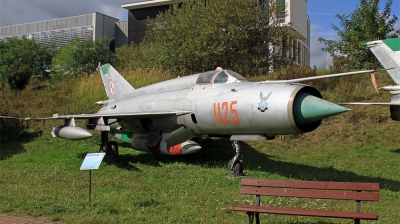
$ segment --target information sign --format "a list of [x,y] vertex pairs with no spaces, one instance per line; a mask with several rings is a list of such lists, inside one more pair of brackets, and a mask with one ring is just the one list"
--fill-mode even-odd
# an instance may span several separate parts
[[98,169],[105,155],[105,153],[88,153],[85,158],[80,168],[80,170],[91,170]]

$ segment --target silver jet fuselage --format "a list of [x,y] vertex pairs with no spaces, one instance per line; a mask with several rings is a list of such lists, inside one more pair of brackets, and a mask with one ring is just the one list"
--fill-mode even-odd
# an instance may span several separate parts
[[[98,67],[108,99],[95,103],[103,106],[97,113],[91,114],[53,115],[53,117],[35,118],[27,118],[23,120],[40,120],[55,119],[64,120],[64,124],[53,128],[52,136],[73,140],[81,140],[93,136],[90,132],[76,125],[75,119],[87,119],[87,130],[101,131],[101,143],[100,150],[105,150],[111,159],[118,155],[117,142],[108,140],[108,133],[125,142],[129,142],[135,149],[148,152],[176,155],[194,153],[202,148],[194,139],[204,136],[224,136],[235,142],[237,154],[231,165],[240,157],[240,149],[238,141],[247,141],[272,139],[277,135],[299,134],[315,130],[321,123],[322,119],[348,111],[348,109],[324,100],[318,90],[310,86],[299,84],[299,82],[373,72],[372,70],[316,76],[287,80],[268,80],[260,82],[250,82],[235,72],[219,68],[215,70],[169,80],[136,89],[126,80],[108,63]],[[21,119],[7,116],[0,116],[6,119]]]
[[282,134],[297,134],[311,131],[317,128],[326,115],[310,114],[310,110],[314,113],[315,106],[312,101],[317,100],[318,105],[323,104],[323,110],[330,106],[338,106],[321,99],[321,95],[315,88],[299,84],[266,84],[254,82],[249,82],[239,75],[229,70],[216,70],[165,81],[134,90],[124,94],[124,100],[108,103],[96,114],[100,114],[153,113],[159,113],[171,111],[190,111],[180,116],[158,116],[138,118],[125,118],[111,119],[107,122],[111,128],[111,133],[122,140],[128,142],[133,142],[138,133],[145,135],[146,141],[149,141],[148,132],[169,134],[176,132],[179,128],[184,127],[189,137],[198,136],[227,136],[234,140],[262,140]]

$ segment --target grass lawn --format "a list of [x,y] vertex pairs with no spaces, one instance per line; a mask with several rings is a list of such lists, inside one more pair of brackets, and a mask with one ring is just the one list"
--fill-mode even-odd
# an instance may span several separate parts
[[[247,214],[238,212],[230,212],[227,208],[238,203],[253,203],[253,197],[239,195],[240,178],[227,178],[226,163],[235,154],[228,139],[205,138],[198,141],[204,148],[199,153],[186,156],[169,156],[148,154],[132,150],[128,144],[120,144],[120,158],[116,164],[107,164],[103,162],[98,170],[92,171],[92,206],[88,205],[88,171],[80,171],[79,168],[86,154],[99,150],[99,135],[85,141],[70,141],[51,137],[46,129],[43,135],[39,132],[24,132],[20,138],[6,137],[11,140],[1,142],[0,167],[0,212],[29,215],[70,223],[247,223]],[[378,182],[381,186],[381,197],[379,202],[367,202],[362,204],[362,211],[380,213],[379,223],[396,223],[400,218],[400,157],[399,140],[393,137],[399,130],[399,125],[392,120],[385,125],[360,128],[351,137],[343,138],[342,134],[325,136],[331,129],[330,124],[335,123],[335,119],[328,119],[317,131],[299,136],[287,136],[270,141],[245,143],[244,167],[246,178],[368,182]],[[266,198],[262,202],[275,205],[301,207],[321,209],[354,210],[355,205],[344,201],[306,200],[294,200],[278,198]],[[261,215],[262,223],[348,223],[352,220],[330,219],[273,215]],[[327,140],[319,142],[319,138]]]

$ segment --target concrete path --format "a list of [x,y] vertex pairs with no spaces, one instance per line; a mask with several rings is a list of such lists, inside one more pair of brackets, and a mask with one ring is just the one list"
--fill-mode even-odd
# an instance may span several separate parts
[[43,220],[38,218],[23,216],[18,216],[10,214],[0,214],[0,224],[42,224],[57,223],[62,224],[59,222],[55,222]]

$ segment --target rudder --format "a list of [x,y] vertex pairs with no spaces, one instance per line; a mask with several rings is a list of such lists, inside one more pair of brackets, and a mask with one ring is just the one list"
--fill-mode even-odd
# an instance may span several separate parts
[[367,48],[368,46],[372,52],[385,69],[394,68],[387,71],[396,84],[400,84],[400,38],[394,38],[392,39],[381,40],[368,42],[364,44]]

